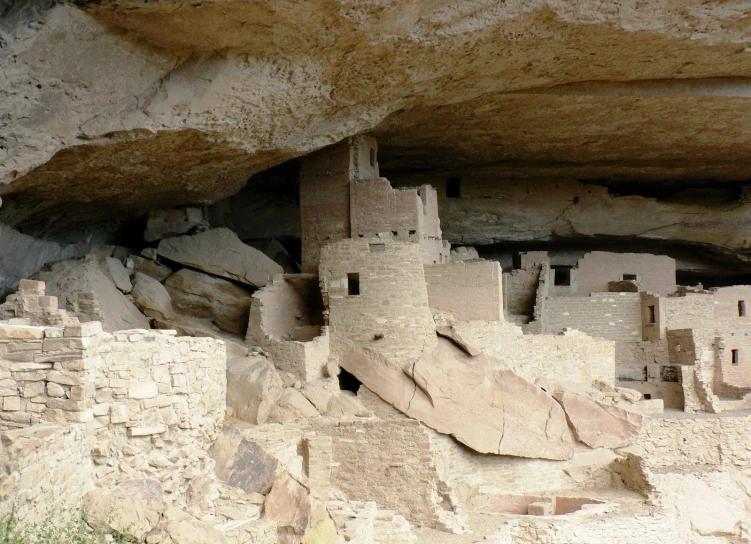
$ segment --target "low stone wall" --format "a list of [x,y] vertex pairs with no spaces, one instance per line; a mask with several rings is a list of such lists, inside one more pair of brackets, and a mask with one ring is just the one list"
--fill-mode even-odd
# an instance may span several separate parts
[[613,386],[615,379],[615,343],[611,341],[591,338],[585,334],[574,331],[561,335],[524,335],[520,327],[504,322],[471,321],[454,323],[454,328],[464,340],[485,353],[497,358],[507,367],[523,378],[531,382],[543,377],[555,380],[588,384],[598,379]]
[[567,328],[578,330],[592,336],[617,341],[640,342],[642,338],[641,298],[639,293],[597,293],[587,297],[549,297],[546,301],[541,319],[541,332],[545,334],[558,334]]
[[49,516],[55,516],[68,509],[78,507],[83,494],[93,486],[93,465],[91,459],[91,434],[84,425],[62,425],[51,422],[21,429],[9,430],[0,433],[0,465],[3,469],[0,473],[0,519],[13,511],[20,524],[42,522]]
[[[341,489],[348,499],[362,501],[375,501],[380,508],[391,509],[412,521],[445,530],[462,531],[464,522],[447,484],[441,481],[433,461],[428,430],[417,421],[409,419],[345,421],[315,421],[312,426],[318,434],[331,437],[331,464],[330,481],[332,486]],[[325,456],[320,456],[319,461],[324,461]],[[311,455],[315,444],[311,443]]]

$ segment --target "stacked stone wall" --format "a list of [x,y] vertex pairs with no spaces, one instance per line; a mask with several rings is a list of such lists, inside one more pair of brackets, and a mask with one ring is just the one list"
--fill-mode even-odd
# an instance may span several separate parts
[[91,434],[84,425],[78,424],[71,425],[51,423],[45,423],[21,429],[7,430],[0,433],[0,458],[3,468],[0,472],[0,518],[10,515],[11,510],[22,526],[27,523],[39,523],[51,516],[56,516],[68,509],[78,507],[83,494],[93,486],[93,465],[91,459]]
[[642,328],[641,299],[639,293],[597,293],[587,297],[549,297],[546,301],[541,321],[541,333],[546,334],[558,334],[567,328],[579,330],[591,336],[617,341],[637,342],[642,340]]
[[498,321],[503,319],[502,273],[499,263],[492,261],[462,261],[440,265],[426,265],[424,269],[430,308],[451,314],[457,319],[466,321],[475,320]]
[[[375,348],[399,363],[412,363],[425,351],[432,349],[436,342],[434,321],[429,306],[420,245],[408,242],[396,242],[377,239],[344,240],[325,246],[321,256],[320,275],[324,300],[328,307],[328,321],[333,353],[338,349],[337,340],[342,339]],[[358,275],[359,294],[349,294],[352,287],[349,277],[352,273]]]
[[506,313],[513,315],[533,315],[540,276],[541,264],[534,264],[527,268],[517,269],[503,275],[503,284],[504,306]]
[[615,343],[608,340],[596,339],[574,330],[561,335],[524,335],[519,327],[506,322],[473,321],[456,323],[454,327],[467,342],[487,354],[499,359],[505,368],[509,368],[528,381],[533,382],[539,378],[547,378],[567,382],[589,384],[597,380],[613,385],[615,378]]
[[573,295],[586,296],[596,293],[609,292],[608,283],[611,281],[620,281],[626,279],[628,274],[634,275],[642,290],[665,296],[676,292],[676,269],[675,260],[667,256],[646,254],[601,252],[597,251],[585,254],[578,262],[576,269],[576,287],[571,289]]

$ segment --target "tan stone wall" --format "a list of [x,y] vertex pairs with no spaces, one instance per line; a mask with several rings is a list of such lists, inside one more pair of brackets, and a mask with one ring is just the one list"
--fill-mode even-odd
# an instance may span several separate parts
[[353,180],[350,185],[351,205],[351,232],[353,238],[361,237],[370,238],[380,233],[391,232],[395,239],[405,241],[409,240],[415,241],[422,237],[424,226],[423,204],[417,189],[392,189],[388,180],[384,178],[362,180]]
[[586,384],[590,384],[597,379],[613,385],[615,378],[615,342],[592,338],[582,333],[573,331],[562,335],[523,335],[521,328],[506,322],[472,321],[455,323],[454,328],[468,343],[488,354],[499,359],[503,364],[523,378],[531,382],[543,377],[555,380]]
[[92,435],[85,425],[72,425],[45,423],[21,429],[0,432],[0,465],[4,466],[0,474],[0,518],[9,515],[12,509],[22,527],[25,523],[40,523],[49,516],[61,515],[68,509],[78,507],[82,497],[93,485],[93,464],[91,458]]
[[666,256],[630,253],[590,252],[577,262],[576,277],[576,287],[571,294],[578,296],[587,296],[593,293],[599,293],[608,292],[608,282],[622,280],[624,274],[635,274],[643,290],[665,296],[676,291],[675,260]]
[[[735,327],[727,327],[718,330],[716,341],[716,368],[715,377],[717,393],[729,396],[735,396],[751,390],[751,331],[742,331]],[[738,364],[733,364],[733,350],[737,350]]]
[[529,267],[514,270],[508,273],[503,273],[503,283],[504,309],[508,314],[515,315],[533,315],[534,311],[541,267],[539,264],[534,264]]
[[[329,329],[333,354],[338,349],[337,341],[344,339],[374,348],[404,364],[413,362],[427,349],[432,349],[435,343],[435,325],[429,307],[420,244],[377,239],[341,240],[325,246],[322,252],[320,271],[324,301],[328,308]],[[359,295],[348,295],[348,274],[359,274]],[[371,244],[381,246],[371,252]]]
[[392,419],[394,420],[344,421],[314,421],[313,426],[317,433],[331,437],[333,465],[331,471],[331,485],[342,490],[348,499],[363,501],[375,501],[380,508],[392,509],[411,521],[442,529],[451,529],[457,525],[458,518],[453,511],[448,486],[440,481],[432,456],[428,430],[417,421],[410,419]]
[[541,322],[541,332],[547,334],[558,334],[566,328],[575,329],[594,337],[603,338],[611,340],[637,342],[642,340],[642,328],[641,301],[639,293],[594,293],[588,297],[550,297],[546,300]]
[[320,294],[318,276],[312,274],[276,275],[271,282],[253,295],[246,341],[250,344],[260,346],[270,354],[277,368],[293,374],[306,381],[312,381],[323,377],[323,370],[328,361],[330,352],[328,330],[323,325],[323,302]]
[[476,320],[497,321],[503,319],[502,273],[499,263],[494,261],[464,261],[440,265],[426,265],[424,269],[430,308],[448,313],[460,320]]

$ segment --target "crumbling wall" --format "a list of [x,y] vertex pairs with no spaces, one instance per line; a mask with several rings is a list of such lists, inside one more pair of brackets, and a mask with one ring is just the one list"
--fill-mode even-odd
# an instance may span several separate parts
[[82,496],[93,486],[94,466],[91,459],[92,435],[84,425],[73,425],[47,423],[19,429],[3,431],[0,435],[0,464],[4,467],[0,474],[0,519],[10,515],[11,509],[22,527],[26,523],[35,524],[40,523],[52,515],[52,519],[69,509],[78,507]]
[[350,200],[350,180],[378,178],[377,145],[373,138],[357,136],[306,156],[301,160],[300,177],[300,203],[302,254],[302,271],[316,273],[322,246],[329,242],[345,239],[351,237]]
[[603,293],[609,291],[608,282],[629,279],[628,275],[635,275],[643,290],[664,296],[676,292],[676,269],[675,260],[667,256],[630,253],[614,253],[597,251],[585,254],[583,258],[578,261],[576,272],[576,286],[572,288],[571,295],[582,296],[587,296],[593,293]]
[[348,421],[316,421],[313,425],[317,433],[331,437],[332,461],[330,476],[331,485],[340,489],[350,499],[361,501],[374,501],[382,508],[394,510],[411,521],[440,529],[453,531],[462,530],[463,521],[456,511],[457,507],[446,483],[440,480],[432,456],[428,430],[416,420],[402,418],[386,420]]
[[426,265],[424,270],[430,308],[451,314],[457,319],[466,321],[475,320],[497,321],[503,319],[502,294],[502,273],[499,263],[494,261],[463,261],[439,265]]
[[513,315],[533,315],[534,311],[537,291],[540,278],[541,264],[533,264],[528,267],[517,269],[507,273],[503,273],[503,284],[504,306],[506,313]]
[[[326,306],[333,353],[337,353],[339,339],[348,340],[377,349],[399,363],[412,363],[426,350],[431,350],[436,342],[434,321],[430,312],[421,251],[419,244],[378,239],[344,240],[325,246],[321,255],[320,276],[324,301]],[[357,294],[355,294],[354,274],[357,274]]]
[[254,293],[250,313],[249,325],[246,339],[248,343],[259,346],[268,351],[277,367],[295,375],[306,381],[313,381],[322,377],[330,352],[328,330],[323,325],[323,303],[320,292],[318,277],[313,274],[298,274],[294,275],[278,275],[262,289]]
[[383,178],[362,180],[353,180],[350,185],[351,205],[350,217],[352,237],[360,237],[371,238],[378,234],[387,232],[391,233],[395,239],[403,241],[418,241],[424,234],[424,219],[423,204],[417,189],[392,189],[391,185],[387,179]]
[[598,379],[613,386],[615,379],[615,342],[593,338],[576,331],[569,331],[561,335],[524,335],[520,327],[504,322],[471,321],[454,323],[454,328],[467,343],[489,355],[497,358],[509,369],[528,381],[533,382],[539,378],[547,378],[567,382],[589,384]]
[[558,334],[567,328],[579,330],[591,336],[617,341],[637,342],[642,340],[642,312],[640,295],[636,293],[595,293],[587,297],[550,297],[546,300],[541,320],[541,333],[546,334]]

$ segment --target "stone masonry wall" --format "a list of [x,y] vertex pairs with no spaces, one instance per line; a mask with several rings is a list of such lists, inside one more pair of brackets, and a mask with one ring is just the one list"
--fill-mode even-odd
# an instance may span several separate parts
[[615,342],[593,338],[576,331],[567,332],[562,335],[523,335],[520,327],[504,322],[493,322],[473,321],[455,323],[454,328],[467,342],[487,354],[497,358],[508,368],[530,382],[542,377],[566,382],[590,384],[597,379],[613,385],[615,380]]
[[426,265],[424,270],[430,308],[451,314],[457,319],[466,321],[475,320],[497,321],[503,319],[502,273],[499,263],[494,261],[461,261],[442,265]]
[[12,510],[21,525],[39,523],[49,517],[79,506],[82,495],[93,486],[93,465],[91,459],[91,436],[85,425],[77,424],[70,425],[51,423],[45,423],[29,427],[0,432],[0,465],[3,469],[0,473],[0,518],[7,516]]
[[593,293],[599,293],[608,292],[608,282],[623,280],[626,273],[635,275],[643,290],[661,295],[666,296],[676,291],[676,269],[675,260],[666,256],[645,254],[601,252],[597,251],[585,254],[583,258],[578,261],[576,272],[577,285],[572,294],[578,296],[587,296]]
[[[329,331],[331,338],[332,353],[336,354],[338,339],[344,339],[377,349],[385,355],[402,364],[412,363],[427,349],[431,351],[436,342],[435,325],[429,307],[420,244],[408,242],[396,242],[379,239],[349,239],[324,246],[321,256],[320,274],[324,303],[328,308]],[[352,287],[347,274],[359,274],[359,294],[347,294]]]
[[414,241],[423,234],[424,215],[422,201],[416,189],[392,189],[388,180],[384,178],[377,178],[364,180],[353,180],[350,185],[351,205],[350,217],[352,237],[361,237],[370,238],[384,232],[391,232],[397,240],[408,241]]
[[588,297],[549,297],[546,301],[541,322],[541,332],[545,334],[558,334],[566,328],[576,329],[591,336],[617,341],[637,342],[642,340],[642,326],[641,301],[639,293],[595,293]]
[[455,499],[449,495],[449,487],[440,480],[433,461],[428,430],[416,420],[401,418],[390,420],[348,421],[315,421],[314,426],[317,432],[332,438],[332,452],[331,485],[342,490],[348,499],[362,501],[375,501],[380,508],[392,509],[412,521],[433,527],[451,530],[459,528],[461,521],[455,513]]
[[541,268],[541,264],[534,264],[527,268],[517,269],[503,275],[503,284],[504,308],[507,313],[513,315],[533,315]]

